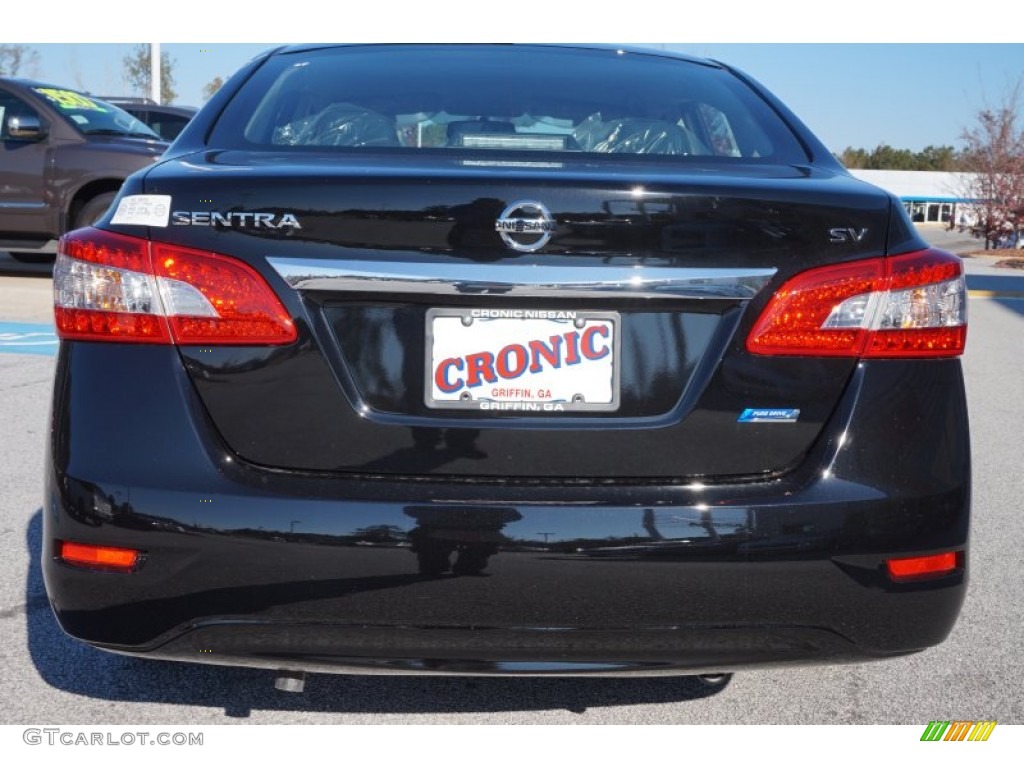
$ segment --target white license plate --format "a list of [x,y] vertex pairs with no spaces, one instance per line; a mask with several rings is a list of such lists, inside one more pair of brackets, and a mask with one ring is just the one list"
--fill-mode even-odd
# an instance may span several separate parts
[[504,412],[551,413],[574,411],[615,411],[619,405],[619,313],[548,309],[434,309],[426,311],[427,345],[425,401],[428,408],[454,408]]

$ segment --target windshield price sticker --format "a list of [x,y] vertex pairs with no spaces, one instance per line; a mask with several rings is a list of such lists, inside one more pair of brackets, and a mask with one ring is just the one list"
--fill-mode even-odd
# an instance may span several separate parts
[[46,88],[36,88],[35,91],[49,100],[62,110],[88,110],[102,112],[108,111],[95,102],[79,93],[62,89]]
[[619,408],[619,313],[547,309],[432,309],[427,312],[427,347],[425,401],[428,407],[543,414],[576,411],[613,411]]

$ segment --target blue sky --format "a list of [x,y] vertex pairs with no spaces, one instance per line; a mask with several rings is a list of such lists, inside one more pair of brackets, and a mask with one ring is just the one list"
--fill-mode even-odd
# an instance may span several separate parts
[[[664,43],[668,48],[718,59],[742,69],[772,90],[835,152],[850,146],[870,148],[882,143],[917,151],[928,145],[959,145],[959,137],[983,104],[997,102],[1011,82],[1024,77],[1024,25],[999,8],[998,0],[973,0],[968,9],[961,1],[931,0],[928,5],[871,0],[832,6],[832,15],[822,14],[823,4],[801,0],[732,0],[699,8],[674,0],[646,0],[638,13],[620,5],[617,13],[583,13],[579,3],[548,0],[542,13],[522,14],[513,7],[496,8],[479,0],[445,0],[443,14],[423,11],[437,6],[399,0],[377,5],[358,3],[358,15],[342,4],[322,13],[279,7],[273,14],[242,13],[236,5],[176,0],[174,13],[141,14],[139,4],[105,0],[103,11],[77,19],[59,13],[44,26],[24,15],[5,21],[0,41],[30,44],[40,52],[39,78],[101,94],[128,94],[120,63],[135,41],[157,37],[173,59],[178,103],[200,106],[203,86],[216,76],[226,77],[254,55],[276,43],[267,33],[277,34],[278,42],[332,38],[359,42],[414,41],[522,41],[629,42],[658,47],[651,39],[738,41],[705,43]],[[195,39],[201,35],[232,42],[166,42]]]
[[959,136],[982,105],[999,101],[1008,84],[1024,76],[1024,44],[829,44],[753,45],[678,45],[678,49],[723,61],[747,72],[781,98],[834,152],[849,146],[873,147],[881,143],[917,151],[930,144],[959,146]]

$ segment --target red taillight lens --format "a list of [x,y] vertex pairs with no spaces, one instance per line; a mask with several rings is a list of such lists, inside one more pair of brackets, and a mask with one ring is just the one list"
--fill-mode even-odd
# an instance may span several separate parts
[[887,571],[891,579],[896,581],[929,578],[935,578],[948,575],[962,567],[962,552],[953,551],[935,555],[920,557],[892,559],[886,561]]
[[[772,298],[748,337],[747,348],[753,353],[766,355],[807,354],[811,351],[816,355],[845,356],[860,353],[867,333],[859,322],[859,316],[846,326],[830,327],[828,323],[834,310],[854,298],[869,295],[881,289],[884,279],[884,267],[881,259],[821,267],[798,275],[786,282]],[[865,306],[849,307],[849,313],[863,315]]]
[[124,548],[83,544],[65,541],[57,542],[57,553],[60,560],[73,565],[101,570],[128,573],[134,571],[138,567],[142,553],[138,550]]
[[885,259],[879,258],[811,269],[788,280],[771,299],[747,338],[747,350],[762,355],[838,356],[849,357],[933,357],[962,355],[966,339],[966,291],[960,259],[952,255],[931,249]]
[[58,335],[65,339],[186,344],[274,345],[292,343],[297,336],[293,321],[265,280],[251,267],[230,257],[88,228],[63,236],[54,270],[55,312]]

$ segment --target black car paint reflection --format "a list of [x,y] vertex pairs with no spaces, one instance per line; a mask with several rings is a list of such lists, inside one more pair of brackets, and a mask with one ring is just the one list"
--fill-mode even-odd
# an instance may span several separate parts
[[[512,507],[481,507],[463,506],[447,507],[435,506],[409,506],[403,511],[418,523],[408,534],[418,561],[419,573],[430,576],[437,576],[450,570],[456,575],[479,575],[484,572],[491,557],[498,553],[507,539],[502,533],[504,526],[522,519],[522,515]],[[449,560],[454,553],[456,558],[453,564]]]

